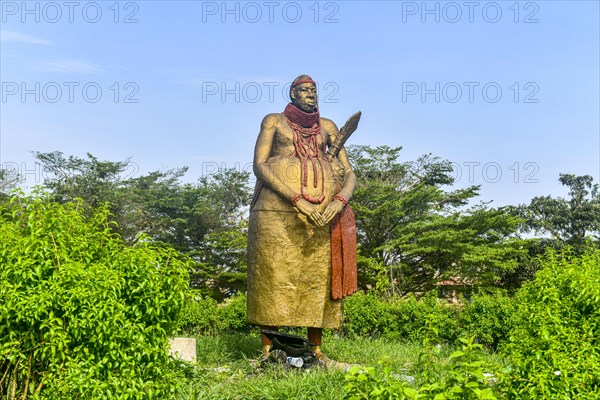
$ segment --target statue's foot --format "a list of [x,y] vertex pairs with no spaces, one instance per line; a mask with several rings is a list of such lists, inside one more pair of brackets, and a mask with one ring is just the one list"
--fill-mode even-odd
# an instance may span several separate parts
[[352,365],[348,363],[340,362],[333,360],[328,357],[322,352],[317,352],[319,353],[315,353],[315,358],[316,357],[320,365],[327,368],[331,368],[340,370],[348,372],[352,366]]
[[283,351],[279,349],[275,349],[270,352],[268,359],[270,361],[277,364],[286,364],[287,360],[287,354]]
[[262,353],[256,361],[259,364],[257,365],[262,365],[268,361],[269,357],[269,355],[264,353]]
[[271,350],[271,345],[263,345],[263,351],[258,360],[259,365],[261,365],[265,363],[269,358],[271,354],[270,348]]

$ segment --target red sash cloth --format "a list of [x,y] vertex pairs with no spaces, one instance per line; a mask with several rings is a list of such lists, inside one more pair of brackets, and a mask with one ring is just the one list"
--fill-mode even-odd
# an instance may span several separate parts
[[332,299],[337,300],[352,294],[358,290],[357,279],[356,235],[355,215],[351,207],[345,206],[341,213],[336,216],[333,220],[330,227],[331,257],[332,274],[331,289]]

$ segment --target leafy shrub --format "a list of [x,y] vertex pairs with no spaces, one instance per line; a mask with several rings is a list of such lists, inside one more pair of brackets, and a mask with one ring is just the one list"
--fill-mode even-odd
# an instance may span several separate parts
[[600,398],[600,250],[590,250],[579,257],[549,252],[542,259],[542,268],[537,274],[534,280],[526,283],[517,294],[516,324],[510,334],[510,342],[504,348],[512,363],[512,370],[504,379],[509,396],[517,398],[589,399]]
[[217,313],[219,320],[219,326],[222,331],[232,331],[245,333],[250,332],[253,328],[253,326],[247,322],[247,299],[245,293],[238,293],[230,298],[224,303],[218,307]]
[[359,292],[345,300],[344,318],[344,333],[351,335],[363,335],[411,341],[421,341],[429,328],[433,328],[436,333],[428,332],[429,337],[437,343],[460,344],[459,337],[474,337],[477,342],[495,351],[499,344],[507,340],[509,331],[513,325],[514,300],[501,292],[471,296],[471,301],[461,305],[447,304],[444,300],[439,300],[433,292],[419,299],[412,296],[399,299],[387,299],[372,293]]
[[351,400],[367,400],[410,399],[415,397],[417,391],[411,387],[406,381],[394,378],[387,367],[379,375],[374,367],[363,367],[353,366],[345,376],[346,384],[344,387],[345,395],[344,399]]
[[[510,316],[514,309],[514,302],[511,298],[501,293],[473,296],[471,302],[461,306],[448,304],[431,293],[419,299],[412,296],[405,298],[388,299],[373,292],[365,293],[360,291],[345,300],[343,333],[352,336],[366,336],[420,342],[427,333],[436,343],[460,344],[457,338],[473,336],[478,343],[495,350],[499,343],[506,340],[512,321]],[[200,296],[198,292],[194,292],[187,300],[182,313],[180,332],[190,334],[214,334],[225,331],[249,332],[254,328],[246,322],[246,296],[242,292],[223,303],[217,305],[212,298]]]
[[90,217],[84,216],[82,203],[52,204],[44,194],[35,193],[29,197],[13,196],[8,206],[0,207],[0,339],[0,394],[10,398],[79,399],[164,399],[175,390],[176,377],[168,353],[168,339],[176,329],[178,316],[188,284],[188,262],[171,249],[154,246],[146,239],[128,248],[117,235],[111,233],[107,207],[101,207]]
[[515,304],[514,299],[501,292],[497,292],[492,294],[481,294],[472,296],[471,301],[464,306],[460,312],[458,324],[459,328],[459,334],[466,337],[471,336],[475,337],[477,342],[492,350],[496,351],[499,345],[507,340],[514,321],[513,316],[515,309]]
[[345,300],[344,315],[344,331],[351,335],[361,335],[378,336],[411,341],[421,341],[429,320],[436,328],[437,332],[436,340],[440,342],[452,342],[456,340],[458,307],[449,306],[436,298],[434,292],[418,300],[412,296],[402,299],[386,299],[375,294],[358,292]]
[[216,334],[219,328],[219,319],[217,313],[217,301],[210,297],[202,297],[198,290],[194,290],[189,292],[181,312],[179,322],[179,332],[183,334],[191,335]]
[[179,326],[179,333],[184,334],[198,335],[205,334],[212,335],[229,331],[245,333],[250,332],[254,327],[247,322],[246,299],[246,295],[240,292],[219,305],[212,297],[202,297],[198,291],[193,291],[187,298],[181,314]]
[[[414,376],[404,376],[392,373],[389,367],[384,366],[380,372],[375,368],[352,367],[346,375],[345,400],[381,400],[404,399],[443,400],[457,399],[466,400],[484,399],[493,400],[497,398],[494,393],[492,374],[486,375],[488,371],[493,370],[497,366],[486,365],[483,359],[482,346],[473,342],[473,338],[468,339],[462,338],[458,339],[462,344],[461,350],[454,351],[447,359],[443,360],[438,356],[437,347],[430,345],[430,338],[426,337],[424,341],[426,350],[421,353],[420,359],[426,363],[418,366]],[[431,363],[435,363],[438,368],[432,369]]]
[[[457,340],[462,344],[461,350],[454,351],[441,366],[439,375],[430,374],[427,366],[422,370],[421,374],[428,378],[426,383],[420,387],[417,398],[437,400],[446,399],[459,399],[464,400],[487,399],[491,400],[496,399],[492,386],[494,374],[488,372],[496,369],[496,365],[485,365],[482,354],[483,346],[474,342],[474,338],[461,338]],[[429,355],[425,355],[426,359],[430,359]]]
[[396,330],[397,326],[393,320],[389,305],[378,296],[372,293],[358,292],[347,298],[344,303],[344,330],[347,334],[354,335],[364,335],[377,337],[384,333]]

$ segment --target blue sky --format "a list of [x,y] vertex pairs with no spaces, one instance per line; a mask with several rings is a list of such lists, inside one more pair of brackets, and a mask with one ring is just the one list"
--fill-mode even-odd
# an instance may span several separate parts
[[352,113],[362,110],[362,121],[350,144],[403,146],[402,158],[410,161],[427,152],[454,162],[458,187],[481,184],[481,199],[499,205],[523,203],[538,195],[566,195],[557,180],[560,172],[593,175],[596,182],[600,180],[599,2],[593,1],[479,2],[418,1],[260,2],[145,1],[49,2],[1,1],[0,163],[6,168],[19,170],[30,186],[43,179],[43,172],[36,168],[29,151],[55,151],[81,156],[89,152],[101,159],[117,161],[130,157],[135,164],[130,175],[187,165],[191,168],[184,179],[192,181],[220,166],[250,170],[254,144],[263,115],[282,111],[286,104],[285,87],[297,74],[308,73],[319,83],[321,113],[341,126]]

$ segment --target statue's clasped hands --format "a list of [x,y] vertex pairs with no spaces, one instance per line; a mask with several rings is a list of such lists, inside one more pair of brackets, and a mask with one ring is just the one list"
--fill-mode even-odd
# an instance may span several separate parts
[[341,212],[345,205],[341,200],[335,199],[329,203],[323,212],[319,212],[316,206],[304,199],[300,199],[296,204],[296,208],[303,214],[307,216],[311,223],[319,227],[325,226],[340,212]]

